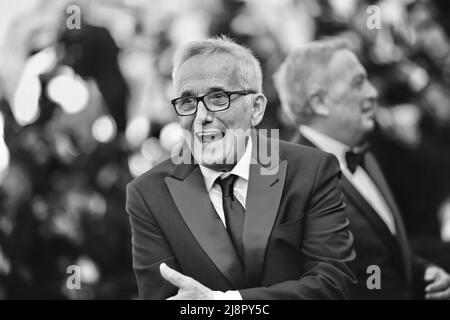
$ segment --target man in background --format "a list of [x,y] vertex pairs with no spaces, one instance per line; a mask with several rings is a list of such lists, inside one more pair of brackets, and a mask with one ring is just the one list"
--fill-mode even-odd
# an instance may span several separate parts
[[[350,227],[355,239],[355,247],[357,258],[352,262],[359,284],[352,289],[351,296],[356,299],[406,299],[413,298],[444,299],[450,298],[450,277],[444,270],[417,257],[411,253],[401,216],[390,190],[374,157],[367,150],[366,137],[374,128],[374,120],[376,109],[377,91],[368,80],[366,72],[356,56],[342,40],[330,40],[313,42],[293,50],[274,76],[275,84],[280,96],[283,109],[296,123],[299,129],[292,142],[313,146],[335,155],[338,159],[343,173],[342,186],[345,198],[346,212],[350,221]],[[374,272],[380,275],[380,282],[373,278],[369,278]],[[414,174],[411,178],[413,184]]]

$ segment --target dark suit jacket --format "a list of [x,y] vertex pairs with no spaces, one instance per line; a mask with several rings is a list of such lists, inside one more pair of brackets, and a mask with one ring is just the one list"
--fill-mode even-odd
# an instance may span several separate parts
[[[392,235],[387,226],[372,207],[344,175],[341,182],[346,207],[345,211],[350,221],[350,228],[354,238],[354,244],[357,258],[350,264],[358,280],[358,285],[351,288],[351,298],[356,299],[407,299],[424,297],[424,287],[423,276],[426,265],[426,261],[411,254],[403,222],[400,213],[389,188],[375,159],[371,154],[367,153],[364,159],[364,168],[378,188],[386,201],[393,215],[396,227],[396,236]],[[373,271],[368,273],[367,268],[371,265],[376,265],[380,267],[381,275],[381,289],[368,289],[367,280]],[[314,146],[311,142],[298,133],[293,139],[292,142],[310,146]]]
[[[212,290],[239,290],[244,299],[337,299],[348,298],[348,286],[355,279],[346,264],[354,258],[353,241],[344,212],[343,197],[338,185],[340,172],[336,158],[322,151],[279,141],[279,162],[267,165],[257,155],[257,148],[269,140],[259,133],[258,145],[254,142],[252,159],[259,159],[251,164],[247,197],[243,237],[245,268],[241,266],[230,239],[208,196],[201,172],[197,164],[174,165],[169,159],[133,181],[127,187],[127,211],[131,220],[132,234],[133,264],[141,297],[145,299],[162,299],[176,294],[177,288],[163,280],[159,272],[159,265],[163,262],[200,282]],[[262,175],[260,170],[265,167],[278,168],[275,175]]]

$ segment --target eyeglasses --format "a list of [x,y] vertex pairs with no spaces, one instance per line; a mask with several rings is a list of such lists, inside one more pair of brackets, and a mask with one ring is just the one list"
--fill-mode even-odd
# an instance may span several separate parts
[[202,96],[196,97],[193,96],[189,97],[181,97],[170,101],[174,107],[176,112],[180,116],[188,116],[196,114],[198,107],[198,103],[201,101],[210,112],[216,112],[225,110],[229,108],[231,103],[231,95],[235,94],[242,95],[254,94],[257,91],[239,91],[225,91],[213,92]]

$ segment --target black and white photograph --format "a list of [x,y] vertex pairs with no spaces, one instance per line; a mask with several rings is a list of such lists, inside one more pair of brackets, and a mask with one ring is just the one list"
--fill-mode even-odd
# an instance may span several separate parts
[[0,300],[186,300],[180,304],[161,302],[155,307],[172,312],[167,319],[267,319],[281,311],[270,304],[278,300],[450,300],[450,19],[450,2],[440,0],[17,0],[0,0]]

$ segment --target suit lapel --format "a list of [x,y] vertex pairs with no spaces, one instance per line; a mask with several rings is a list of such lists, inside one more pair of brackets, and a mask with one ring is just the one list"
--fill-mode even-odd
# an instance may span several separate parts
[[[407,279],[411,279],[411,269],[409,268],[410,254],[405,231],[399,212],[392,195],[375,160],[369,152],[365,158],[365,165],[367,172],[379,189],[386,201],[393,215],[396,227],[397,236],[393,236],[388,227],[368,202],[343,174],[341,184],[345,194],[354,201],[355,204],[360,208],[362,213],[375,229],[390,250],[394,250],[399,245],[401,250],[402,258],[401,264],[406,273],[405,274]],[[313,143],[297,132],[292,141],[292,142],[306,145],[316,147]],[[394,253],[394,259],[398,259],[397,254]]]
[[364,160],[365,164],[365,168],[367,172],[383,196],[392,212],[396,224],[396,228],[400,228],[403,236],[405,234],[399,210],[395,202],[391,191],[375,159],[371,153],[367,153]]
[[341,182],[342,187],[344,192],[349,199],[353,200],[353,203],[359,208],[361,212],[371,224],[380,236],[380,237],[386,244],[388,248],[392,248],[392,241],[396,241],[394,237],[387,226],[384,222],[379,216],[373,208],[355,187],[351,183],[347,178],[343,175]]
[[168,188],[177,208],[186,224],[201,247],[209,257],[214,264],[228,280],[233,288],[240,288],[244,283],[244,275],[240,261],[224,226],[221,220],[217,214],[209,198],[200,169],[198,165],[182,165],[177,168],[178,172],[175,173],[175,177],[167,177],[165,181]]
[[[265,256],[269,238],[278,210],[281,198],[285,180],[287,167],[287,160],[280,162],[277,161],[269,166],[265,166],[258,161],[252,161],[250,169],[249,181],[246,206],[243,239],[245,258],[245,266],[246,280],[248,285],[255,285],[259,283],[263,272]],[[258,159],[257,151],[261,144],[266,144],[270,141],[260,133],[257,141],[259,145],[254,147],[253,152],[252,159]],[[264,174],[269,168],[272,174]],[[279,153],[279,149],[275,151]]]
[[411,270],[408,266],[410,265],[411,253],[409,247],[406,233],[402,219],[398,208],[388,185],[375,159],[371,153],[367,153],[364,160],[365,164],[365,168],[367,172],[377,186],[387,203],[390,209],[394,219],[396,229],[397,239],[401,248],[402,256],[408,278],[409,280],[411,276]]
[[[372,225],[380,236],[384,241],[388,241],[393,240],[393,236],[387,226],[384,222],[375,211],[373,208],[361,194],[346,177],[343,173],[341,180],[341,184],[344,192],[359,208],[366,218]],[[316,147],[313,143],[304,137],[298,132],[293,141],[297,143],[301,143],[305,145],[310,146]]]
[[[252,137],[254,142],[251,161],[245,213],[243,236],[245,275],[233,245],[223,224],[213,207],[206,190],[201,172],[198,165],[181,165],[176,168],[173,176],[165,179],[166,184],[178,210],[186,224],[202,248],[216,266],[234,288],[258,284],[262,276],[267,245],[277,214],[285,181],[287,168],[287,161],[275,161],[269,164],[262,163],[258,151],[261,145],[266,145],[265,150],[273,150],[268,147],[269,140],[262,134],[253,132]],[[275,151],[279,155],[278,147]]]
[[303,136],[302,136],[298,130],[297,130],[294,136],[291,140],[292,144],[293,143],[299,144],[316,148],[318,147],[313,144],[313,143]]

